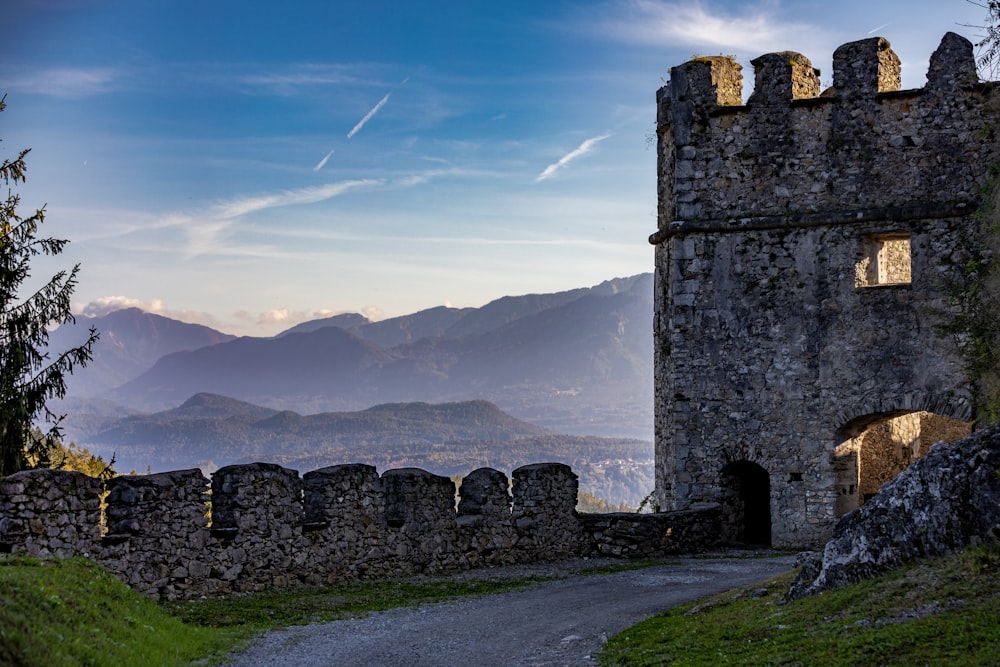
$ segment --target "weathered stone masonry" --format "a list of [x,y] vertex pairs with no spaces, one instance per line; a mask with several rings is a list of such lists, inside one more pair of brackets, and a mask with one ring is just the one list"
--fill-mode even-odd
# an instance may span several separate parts
[[990,166],[997,163],[998,100],[993,85],[978,83],[971,42],[949,32],[931,58],[925,87],[900,92],[900,62],[885,39],[874,38],[843,45],[834,54],[833,87],[820,94],[818,73],[802,53],[771,53],[754,60],[755,91],[743,105],[741,66],[728,57],[699,58],[672,69],[669,83],[657,92],[659,228],[649,241],[656,245],[655,337],[657,497],[661,507],[679,510],[704,501],[722,504],[725,539],[767,542],[786,547],[819,545],[829,538],[837,515],[859,503],[855,449],[839,447],[874,420],[925,411],[968,423],[975,413],[970,383],[952,340],[937,334],[934,322],[950,308],[943,285],[958,278],[979,223],[972,217]]
[[450,479],[412,468],[387,471],[380,476],[371,465],[353,464],[329,467],[303,474],[273,464],[257,463],[219,469],[210,482],[197,469],[113,478],[106,483],[106,509],[100,507],[105,484],[81,473],[53,470],[24,471],[0,480],[0,551],[48,557],[86,556],[103,565],[136,590],[166,599],[262,590],[277,586],[315,585],[344,580],[385,577],[592,555],[644,557],[702,550],[719,544],[719,507],[713,504],[694,511],[649,515],[628,514],[584,515],[576,514],[577,477],[566,464],[531,464],[512,471],[512,485],[505,474],[485,467],[472,472],[463,481],[457,506],[455,485]]

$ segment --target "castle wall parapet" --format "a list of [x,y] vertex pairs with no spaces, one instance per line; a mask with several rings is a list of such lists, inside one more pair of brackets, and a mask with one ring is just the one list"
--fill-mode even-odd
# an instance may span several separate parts
[[100,542],[100,495],[103,487],[99,480],[77,472],[42,475],[21,471],[0,480],[0,543],[17,543],[30,552],[62,557],[93,553]]
[[[804,55],[793,52],[768,53],[754,60],[756,86],[746,105],[742,104],[742,67],[728,56],[698,58],[671,69],[671,81],[657,93],[659,147],[660,231],[675,221],[834,211],[865,201],[869,207],[892,207],[918,194],[922,203],[973,202],[983,179],[982,164],[992,153],[973,139],[994,133],[991,117],[992,84],[978,84],[971,42],[949,32],[932,56],[926,85],[919,89],[900,91],[900,62],[886,39],[878,37],[842,45],[834,54],[833,87],[820,93],[818,73]],[[955,191],[954,183],[968,184]]]
[[[600,546],[576,511],[577,477],[568,466],[558,463],[527,465],[512,472],[512,488],[505,473],[481,467],[465,477],[457,495],[453,480],[414,467],[378,473],[371,465],[353,464],[328,467],[304,474],[273,464],[257,463],[220,468],[209,481],[197,469],[99,480],[80,473],[56,470],[25,471],[0,480],[0,551],[46,557],[86,556],[101,564],[138,591],[164,600],[257,591],[283,586],[314,585],[354,579],[392,577],[525,562],[554,560],[597,553],[644,556],[705,549],[714,544],[708,529],[642,550],[614,546],[630,542],[632,533],[601,528]],[[661,521],[654,515],[635,515],[639,523]],[[102,514],[100,497],[106,489],[106,508]]]

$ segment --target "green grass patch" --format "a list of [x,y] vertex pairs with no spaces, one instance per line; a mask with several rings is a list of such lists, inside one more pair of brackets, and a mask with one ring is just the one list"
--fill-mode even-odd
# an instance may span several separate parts
[[45,560],[16,556],[0,558],[0,664],[33,667],[147,665],[186,665],[197,659],[222,654],[240,638],[224,630],[188,626],[167,614],[153,601],[137,594],[100,567],[82,558]]
[[461,596],[501,593],[545,581],[552,577],[532,576],[515,579],[476,579],[438,578],[352,582],[321,588],[293,588],[221,598],[157,603],[131,590],[102,568],[83,558],[42,560],[22,556],[0,557],[0,665],[31,667],[150,665],[162,666],[217,663],[260,631],[284,626],[339,619],[397,607],[440,601]]
[[610,640],[600,655],[601,665],[732,665],[755,664],[792,665],[972,665],[995,664],[1000,653],[1000,549],[976,548],[956,555],[915,564],[876,579],[785,604],[781,600],[795,575],[785,574],[761,585],[740,589],[677,608],[634,626]]
[[548,578],[534,576],[519,579],[497,580],[452,580],[441,578],[426,580],[390,580],[351,582],[320,588],[294,588],[220,598],[165,602],[161,605],[167,612],[186,623],[199,626],[242,630],[250,634],[276,627],[334,620],[400,607],[435,602],[462,596],[491,594],[509,591],[543,581]]
[[503,593],[566,576],[588,576],[640,569],[664,564],[663,560],[636,560],[574,570],[571,575],[538,574],[518,576],[464,576],[460,573],[382,580],[350,581],[318,588],[297,587],[226,597],[164,602],[160,606],[173,616],[192,625],[231,629],[249,636],[255,633],[278,627],[343,619],[400,607],[432,603],[465,596],[476,596]]

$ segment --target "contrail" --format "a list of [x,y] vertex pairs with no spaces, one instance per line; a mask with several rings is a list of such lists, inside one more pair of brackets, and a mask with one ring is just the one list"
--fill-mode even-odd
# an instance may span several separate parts
[[889,23],[886,23],[873,29],[869,31],[868,32],[869,35],[881,30],[889,25]]
[[313,169],[314,172],[318,171],[323,168],[330,158],[334,153],[334,149],[331,149],[319,162]]
[[[395,89],[393,89],[382,98],[347,134],[347,138],[351,138],[365,126],[371,119],[387,102]],[[410,77],[406,77],[397,87],[397,88],[407,83]]]
[[386,94],[347,134],[347,138],[351,138],[367,124],[372,117],[385,105],[391,96],[391,92]]
[[555,163],[548,166],[535,180],[535,182],[540,182],[550,178],[560,169],[575,159],[590,152],[597,143],[611,136],[606,134],[585,140],[579,147],[564,156]]

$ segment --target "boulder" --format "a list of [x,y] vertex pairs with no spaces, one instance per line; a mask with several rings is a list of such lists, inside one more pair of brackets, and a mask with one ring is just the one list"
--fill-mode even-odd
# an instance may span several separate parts
[[862,506],[841,518],[824,550],[802,558],[802,568],[785,599],[795,599],[818,593],[824,590],[870,578],[913,560],[956,552],[971,544],[1000,541],[1000,427],[992,427],[951,444],[937,443],[920,459],[887,484]]

